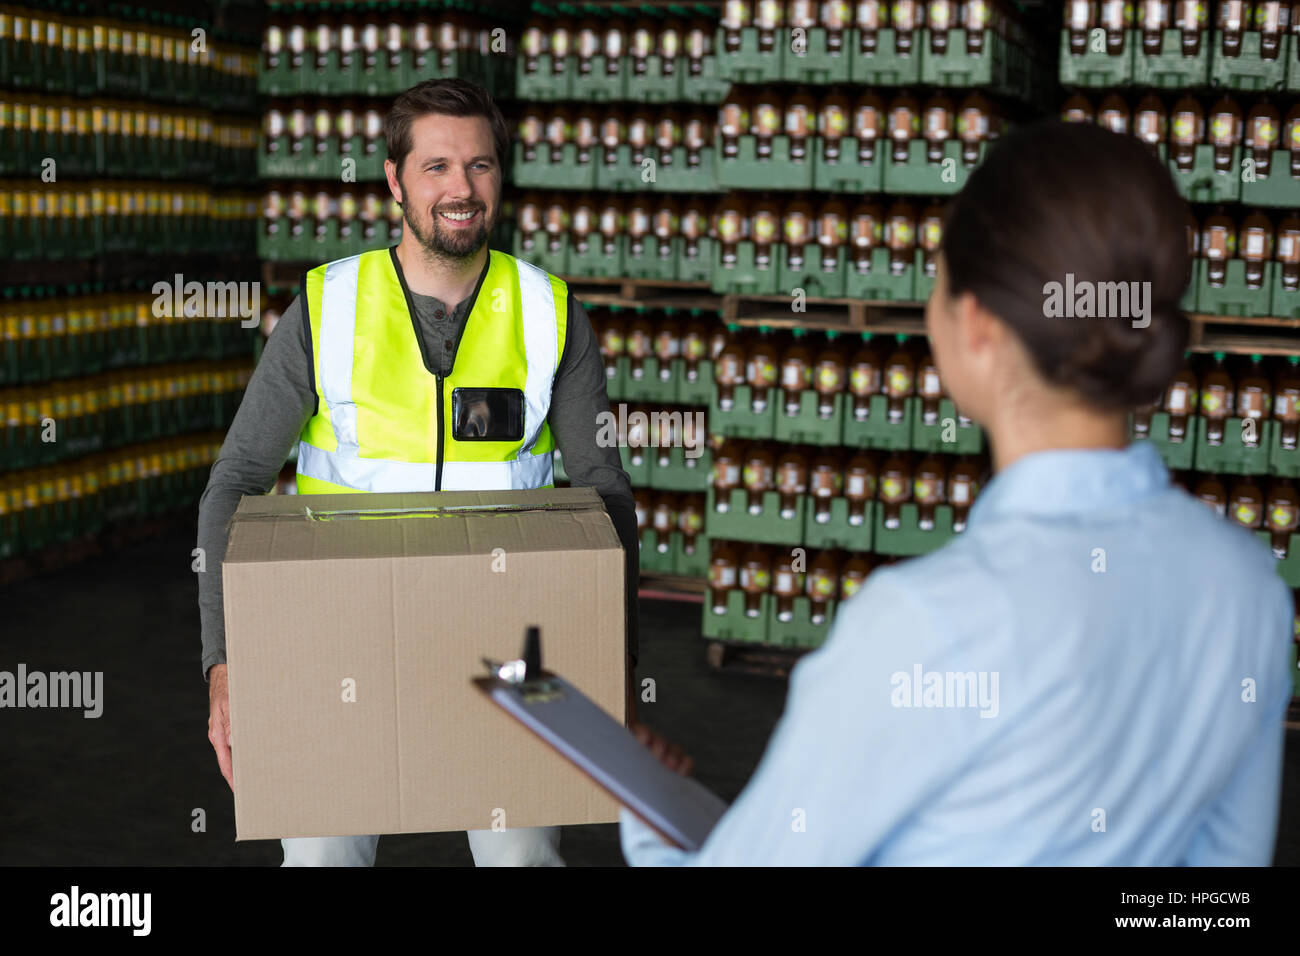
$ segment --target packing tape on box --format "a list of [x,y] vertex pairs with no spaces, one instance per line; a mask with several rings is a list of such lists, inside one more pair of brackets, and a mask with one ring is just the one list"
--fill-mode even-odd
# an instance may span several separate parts
[[[558,511],[583,511],[592,510],[592,505],[584,503],[566,504],[546,504],[521,505],[460,505],[381,509],[314,510],[304,506],[304,516],[310,521],[329,521],[337,519],[372,519],[414,517],[440,517],[458,514],[486,514]],[[282,515],[259,515],[258,517],[285,517]]]

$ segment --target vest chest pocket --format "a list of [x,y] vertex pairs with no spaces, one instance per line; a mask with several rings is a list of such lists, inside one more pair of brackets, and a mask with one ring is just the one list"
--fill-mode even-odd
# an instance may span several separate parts
[[452,438],[458,441],[518,441],[524,438],[524,392],[518,388],[458,387],[452,391]]

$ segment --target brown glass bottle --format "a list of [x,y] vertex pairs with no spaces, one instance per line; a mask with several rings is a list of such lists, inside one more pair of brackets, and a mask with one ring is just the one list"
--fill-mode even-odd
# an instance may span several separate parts
[[825,549],[814,558],[807,573],[805,586],[810,606],[810,619],[813,624],[822,624],[827,618],[828,602],[838,600],[841,571],[841,562],[836,552]]
[[714,614],[726,614],[728,610],[728,597],[731,591],[738,587],[739,561],[736,548],[731,542],[715,541],[712,545],[709,569],[709,593],[710,605]]
[[703,533],[705,524],[702,496],[698,494],[683,494],[681,498],[678,511],[678,529],[681,533],[682,549],[683,554],[694,556],[700,537]]
[[935,510],[937,506],[946,502],[946,486],[947,470],[941,458],[933,454],[924,456],[917,465],[913,482],[913,495],[918,507],[918,528],[923,531],[933,530],[935,526]]
[[838,333],[834,330],[827,330],[825,345],[817,354],[813,371],[812,384],[818,398],[818,417],[826,421],[834,417],[836,397],[845,390],[847,374],[847,370],[844,351],[837,343]]
[[676,527],[678,518],[677,511],[677,496],[670,492],[659,492],[653,500],[653,508],[651,516],[651,525],[655,533],[655,546],[657,553],[666,554],[671,551],[671,536]]
[[796,446],[787,448],[776,461],[776,489],[780,496],[780,513],[782,518],[789,519],[795,517],[799,499],[808,492],[809,463],[807,455],[804,450]]
[[1232,521],[1250,530],[1258,530],[1263,527],[1264,517],[1264,503],[1262,494],[1253,476],[1239,476],[1234,481],[1228,496],[1227,518]]
[[1189,418],[1197,413],[1199,405],[1199,380],[1189,364],[1186,360],[1165,391],[1160,409],[1168,415],[1168,437],[1171,442],[1180,443],[1187,439]]
[[909,268],[914,266],[917,243],[916,234],[916,208],[906,201],[897,201],[889,208],[885,224],[885,243],[889,251],[889,265],[891,274],[897,276],[902,275]]
[[1248,419],[1255,420],[1256,426],[1252,429],[1243,427],[1242,442],[1249,447],[1258,446],[1264,422],[1269,416],[1272,401],[1270,392],[1271,384],[1265,373],[1260,355],[1251,355],[1251,364],[1238,382],[1235,399],[1236,415],[1244,421]]
[[858,275],[871,274],[873,254],[876,248],[883,246],[884,223],[880,207],[873,202],[860,202],[854,209],[850,225],[850,255],[853,268]]
[[729,411],[735,406],[735,388],[745,383],[745,369],[747,358],[747,349],[744,340],[740,338],[738,326],[730,323],[727,327],[730,336],[717,358],[714,366],[719,406],[722,411]]
[[1169,0],[1142,0],[1139,6],[1138,24],[1142,34],[1142,50],[1146,56],[1157,56],[1161,54],[1163,46],[1163,31],[1171,26]]
[[752,515],[763,514],[764,494],[775,489],[775,457],[770,447],[762,442],[752,442],[746,450],[742,472],[742,480],[746,493],[748,512]]
[[1180,172],[1191,172],[1194,166],[1196,146],[1203,142],[1205,137],[1205,115],[1198,101],[1189,94],[1179,99],[1172,110],[1170,124],[1170,154]]
[[868,420],[870,416],[870,398],[882,392],[882,366],[879,352],[872,344],[872,333],[863,332],[861,336],[861,343],[851,359],[849,373],[849,389],[852,401],[852,415],[854,420],[860,422]]
[[906,336],[899,333],[896,337],[896,347],[886,360],[883,372],[883,390],[887,400],[887,408],[888,420],[891,425],[901,423],[905,420],[907,399],[913,395],[915,387],[915,363],[906,346]]
[[1234,148],[1242,143],[1243,127],[1242,111],[1239,104],[1232,97],[1224,96],[1211,107],[1208,123],[1209,142],[1213,149],[1214,165],[1216,172],[1237,174],[1238,170],[1234,168]]
[[750,220],[751,237],[753,244],[755,269],[774,269],[774,248],[780,236],[781,209],[779,201],[770,195],[762,194],[752,200]]
[[843,483],[843,495],[847,501],[848,523],[853,526],[862,526],[865,522],[867,503],[876,498],[878,489],[878,465],[874,455],[866,451],[856,451],[849,460],[845,468]]
[[1218,477],[1212,474],[1203,474],[1198,480],[1193,490],[1193,496],[1208,506],[1220,517],[1226,517],[1227,501],[1227,493],[1225,487]]
[[923,255],[923,266],[926,276],[933,278],[937,275],[937,264],[942,235],[943,208],[933,203],[922,211],[918,225],[918,243]]
[[1207,442],[1211,445],[1221,445],[1223,441],[1225,421],[1234,414],[1234,384],[1224,365],[1225,353],[1217,351],[1213,356],[1214,364],[1203,376],[1201,384],[1200,405],[1202,414],[1205,420]]
[[1207,280],[1210,285],[1221,288],[1226,280],[1227,262],[1237,256],[1237,235],[1236,226],[1232,219],[1219,210],[1204,220],[1200,244],[1202,257],[1205,259]]
[[1068,0],[1065,12],[1065,28],[1067,32],[1070,56],[1081,56],[1087,53],[1091,31],[1098,25],[1097,16],[1097,6],[1095,0]]
[[927,161],[932,164],[940,164],[944,157],[944,145],[955,136],[955,118],[954,105],[948,97],[936,94],[927,101],[922,112],[922,131],[926,146]]
[[806,576],[804,572],[795,570],[795,562],[787,551],[778,551],[774,555],[772,583],[771,588],[775,605],[777,620],[789,623],[794,617],[794,600],[802,595]]
[[1173,26],[1181,32],[1181,50],[1184,57],[1195,57],[1199,54],[1208,25],[1207,4],[1200,0],[1174,0]]
[[783,411],[786,416],[794,417],[800,413],[803,390],[811,387],[813,382],[812,355],[805,342],[805,329],[795,327],[792,331],[791,341],[782,352],[780,362],[780,384],[783,396]]
[[953,532],[960,533],[965,529],[970,509],[979,490],[980,472],[978,465],[973,459],[963,456],[953,464],[947,479],[948,500],[953,512]]
[[770,550],[764,547],[756,545],[750,547],[743,555],[740,566],[740,586],[745,596],[745,613],[747,617],[756,618],[762,614],[762,597],[770,591],[772,576],[772,556]]
[[823,449],[818,452],[811,465],[809,476],[809,489],[816,523],[823,524],[829,522],[831,515],[832,501],[841,494],[842,486],[841,462],[837,452]]
[[810,244],[814,242],[814,224],[812,204],[805,198],[801,196],[787,201],[782,212],[782,238],[784,242],[787,266],[793,270],[803,270],[805,266],[805,254]]
[[781,135],[784,119],[784,102],[779,89],[773,86],[758,87],[753,94],[752,127],[751,131],[754,136],[755,156],[758,160],[770,160],[772,156],[774,137]]
[[860,94],[853,106],[852,123],[853,134],[857,140],[857,162],[862,165],[871,165],[874,161],[878,146],[885,137],[887,128],[885,103],[881,97],[869,89]]
[[683,378],[689,383],[698,382],[700,374],[700,362],[709,358],[708,329],[698,317],[700,311],[692,309],[689,318],[685,324],[681,336],[681,354],[683,361]]
[[1153,94],[1149,94],[1140,100],[1133,114],[1133,133],[1147,146],[1158,153],[1159,147],[1166,143],[1168,138],[1168,115],[1160,98]]
[[1300,291],[1300,216],[1288,215],[1282,219],[1278,227],[1276,251],[1275,256],[1283,290],[1287,292]]
[[1062,121],[1070,123],[1081,123],[1090,124],[1095,122],[1095,110],[1092,103],[1087,96],[1077,93],[1067,99],[1063,105],[1060,113]]
[[922,423],[930,426],[937,425],[939,420],[939,402],[945,396],[937,367],[930,351],[926,349],[917,365],[916,390],[921,402]]
[[1246,286],[1252,289],[1261,289],[1264,283],[1265,264],[1273,258],[1274,250],[1274,234],[1272,224],[1268,216],[1258,211],[1250,214],[1242,222],[1239,237],[1239,254],[1245,263],[1244,271]]
[[816,128],[821,142],[822,156],[827,163],[837,163],[841,161],[842,141],[849,134],[850,126],[851,105],[847,97],[840,90],[833,90],[823,95],[818,106]]
[[721,513],[729,512],[732,491],[741,487],[742,478],[741,457],[744,451],[734,442],[725,440],[721,447],[714,451],[711,472],[712,485],[714,492],[715,510]]
[[843,202],[834,198],[828,198],[821,203],[816,216],[816,238],[820,253],[822,271],[828,273],[838,272],[840,268],[840,255],[848,236],[847,210]]
[[1269,488],[1265,511],[1265,528],[1269,531],[1274,556],[1280,560],[1284,560],[1288,554],[1291,536],[1300,524],[1300,504],[1295,487],[1288,479],[1274,479]]
[[1250,0],[1220,0],[1218,7],[1218,15],[1217,26],[1221,36],[1220,54],[1225,57],[1233,58],[1241,56],[1243,35],[1249,27]]
[[777,383],[779,357],[775,341],[767,326],[759,326],[759,336],[751,342],[746,354],[745,381],[751,390],[751,407],[756,414],[762,414],[768,406],[769,391],[775,388]]
[[1295,450],[1297,446],[1297,438],[1300,431],[1300,356],[1291,355],[1286,357],[1286,362],[1280,366],[1274,385],[1274,418],[1277,420],[1281,447],[1286,450]]
[[720,139],[721,155],[724,160],[738,158],[740,138],[750,134],[751,120],[752,100],[746,88],[733,85],[719,108],[717,127]]
[[1112,0],[1103,0],[1100,6],[1099,25],[1105,30],[1107,51],[1110,56],[1123,56],[1126,48],[1126,30],[1132,26],[1133,11],[1131,4],[1116,2]]
[[879,30],[888,26],[888,0],[859,0],[855,5],[855,16],[854,20],[859,39],[859,52],[868,56],[875,55],[879,47]]
[[789,157],[792,162],[803,162],[808,160],[814,133],[816,129],[817,102],[806,88],[799,88],[784,102],[784,131],[789,141]]
[[1246,118],[1243,137],[1244,144],[1254,162],[1254,174],[1259,177],[1269,177],[1272,153],[1279,145],[1281,130],[1281,117],[1277,109],[1270,103],[1260,102],[1253,106]]
[[921,119],[919,105],[915,98],[906,93],[897,97],[890,103],[887,118],[887,125],[892,161],[896,163],[907,163],[910,156],[910,143],[921,134]]
[[878,494],[881,503],[883,526],[891,530],[899,527],[901,520],[901,505],[912,498],[912,475],[911,464],[906,452],[894,452],[881,467]]
[[1128,106],[1122,97],[1112,92],[1104,97],[1098,107],[1097,124],[1111,131],[1121,135],[1128,135],[1130,131],[1130,114]]

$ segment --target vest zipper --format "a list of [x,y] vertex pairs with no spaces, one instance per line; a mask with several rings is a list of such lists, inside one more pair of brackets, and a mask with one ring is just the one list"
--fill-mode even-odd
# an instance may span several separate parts
[[436,457],[435,491],[440,491],[444,457],[444,436],[445,432],[444,421],[443,378],[435,374],[435,378],[437,385],[437,417],[438,439]]

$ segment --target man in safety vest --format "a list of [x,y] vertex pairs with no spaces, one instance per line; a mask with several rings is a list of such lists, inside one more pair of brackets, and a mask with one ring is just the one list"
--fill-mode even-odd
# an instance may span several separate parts
[[[213,571],[199,575],[204,669],[210,692],[209,736],[222,773],[233,787],[220,568],[226,545],[226,526],[241,496],[267,493],[295,447],[298,493],[540,488],[553,485],[552,451],[560,448],[571,483],[599,490],[626,552],[629,674],[636,663],[638,548],[634,498],[617,449],[597,444],[598,416],[609,411],[604,368],[588,316],[562,280],[486,245],[499,214],[503,171],[509,155],[509,133],[502,115],[485,90],[462,79],[424,81],[397,98],[386,120],[388,186],[404,215],[401,243],[311,268],[271,335],[213,469],[200,505],[199,542]],[[564,865],[558,854],[559,827],[469,832],[470,847],[477,865]],[[283,839],[285,865],[373,865],[378,836]]]

